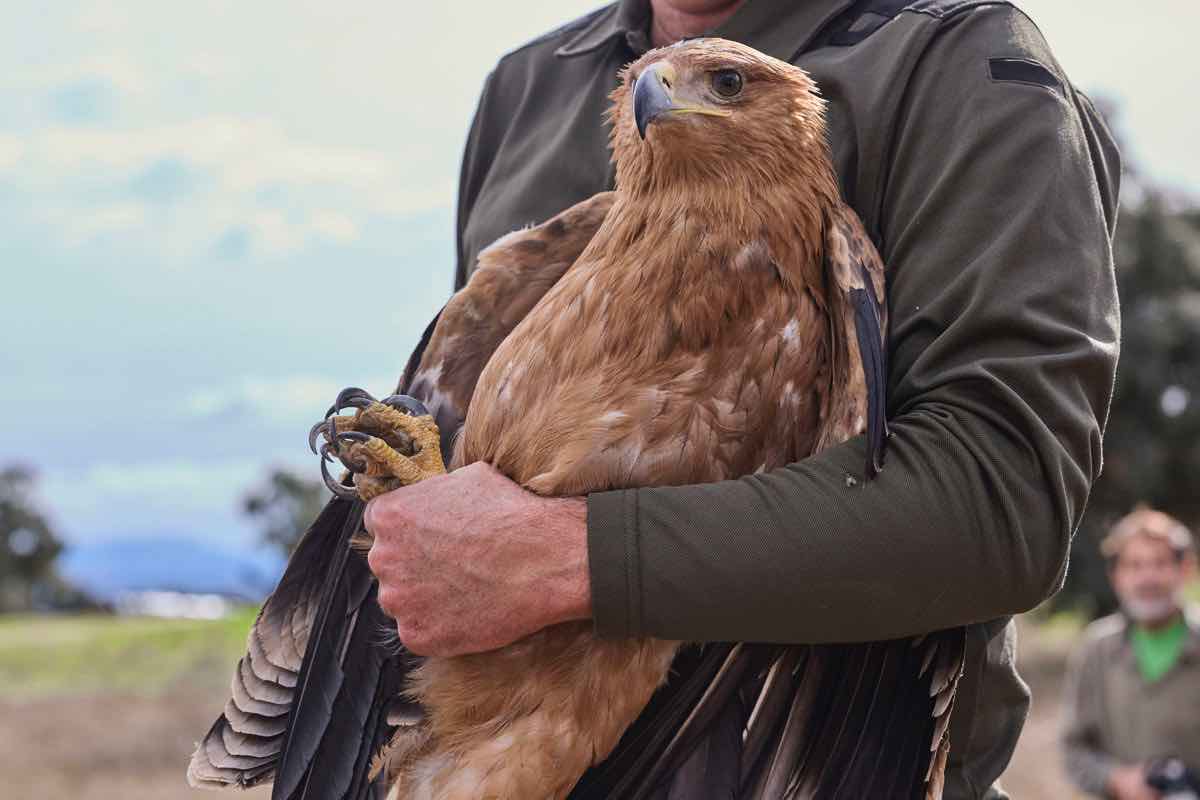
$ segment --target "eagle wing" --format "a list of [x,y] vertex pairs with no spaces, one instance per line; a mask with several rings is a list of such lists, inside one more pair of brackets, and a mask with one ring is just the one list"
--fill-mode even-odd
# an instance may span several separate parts
[[[251,786],[274,780],[273,799],[286,800],[370,797],[370,761],[387,741],[396,721],[406,710],[398,697],[412,658],[385,642],[381,633],[391,625],[376,601],[377,586],[364,560],[353,551],[352,541],[361,528],[362,501],[337,498],[330,501],[298,544],[277,587],[264,604],[248,636],[247,651],[235,668],[227,707],[195,749],[188,770],[188,781],[196,787]],[[578,204],[542,224],[507,235],[480,254],[477,268],[468,285],[454,295],[429,325],[407,363],[396,390],[424,402],[440,427],[445,461],[449,464],[479,374],[499,344],[577,258],[601,225],[613,199],[607,191]]]

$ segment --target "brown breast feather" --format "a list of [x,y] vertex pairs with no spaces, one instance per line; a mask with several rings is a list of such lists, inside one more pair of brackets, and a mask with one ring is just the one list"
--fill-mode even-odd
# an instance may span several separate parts
[[[548,495],[572,495],[607,489],[713,481],[779,466],[808,454],[815,444],[823,388],[828,386],[828,319],[812,293],[783,282],[764,239],[741,243],[700,219],[679,225],[679,242],[640,242],[618,257],[591,247],[502,342],[479,377],[455,462],[486,460],[528,488]],[[698,251],[690,244],[704,229],[705,248]]]

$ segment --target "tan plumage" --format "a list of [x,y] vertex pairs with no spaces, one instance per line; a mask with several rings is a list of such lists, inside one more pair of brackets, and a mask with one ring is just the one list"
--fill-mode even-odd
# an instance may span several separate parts
[[[856,359],[857,347],[833,329],[842,322],[824,272],[825,230],[854,222],[841,204],[823,136],[822,105],[805,73],[730,43],[708,41],[657,51],[629,67],[613,99],[613,145],[618,172],[616,193],[605,221],[577,260],[499,345],[480,375],[451,466],[486,460],[527,488],[544,495],[575,495],[615,488],[717,481],[787,464],[814,451],[818,441],[840,439],[863,425],[865,398],[861,380],[833,384],[834,348]],[[500,652],[455,659],[430,659],[417,671],[414,692],[429,712],[433,751],[414,766],[412,784],[432,787],[434,798],[564,797],[584,770],[607,755],[665,677],[678,645],[672,641],[597,641],[586,623],[552,628]],[[728,119],[697,115],[652,126],[643,142],[633,124],[630,88],[644,68],[668,58],[681,82],[702,85],[714,70],[739,68],[745,81],[744,96]],[[474,284],[488,279],[484,268],[446,310],[446,337],[458,306],[472,304]],[[831,396],[856,398],[835,407]]]
[[[718,481],[785,465],[865,430],[871,390],[883,391],[879,364],[865,369],[860,347],[862,303],[869,302],[882,326],[883,268],[856,216],[841,202],[825,139],[823,103],[805,72],[733,42],[706,38],[653,51],[625,69],[610,112],[617,190],[597,196],[534,228],[508,235],[484,252],[468,285],[450,301],[401,388],[425,401],[443,433],[442,448],[454,467],[484,459],[534,493],[575,496],[608,489]],[[409,674],[408,694],[426,709],[423,724],[401,729],[386,756],[397,799],[565,798],[586,769],[604,760],[666,679],[680,644],[655,640],[599,640],[585,623],[558,625],[498,651],[464,657],[427,659]],[[749,671],[769,676],[760,687],[765,706],[746,724],[745,745],[769,760],[745,797],[793,797],[796,769],[785,753],[803,754],[806,719],[796,705],[804,667],[823,664],[818,656],[782,648]],[[939,795],[949,703],[961,664],[943,647],[933,670],[919,670],[937,703],[933,754],[919,761],[935,796]],[[639,136],[632,87],[651,69],[676,104],[690,108],[662,114]],[[734,98],[715,93],[713,75],[735,69],[743,85]],[[865,677],[881,647],[853,656]],[[735,647],[726,664],[747,665]],[[871,354],[883,351],[876,328]]]

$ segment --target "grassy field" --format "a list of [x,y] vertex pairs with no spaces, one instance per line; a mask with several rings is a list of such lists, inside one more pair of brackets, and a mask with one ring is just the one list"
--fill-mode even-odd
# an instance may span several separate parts
[[54,617],[0,616],[0,697],[10,700],[109,691],[127,691],[153,695],[166,692],[181,681],[213,678],[215,667],[227,667],[244,651],[245,637],[256,611],[248,608],[220,620],[174,620],[96,615]]
[[[194,744],[220,712],[225,701],[231,670],[241,652],[254,611],[244,611],[220,621],[176,621],[96,616],[0,618],[0,797],[25,798],[62,797],[74,800],[198,800],[216,795],[188,790],[183,776]],[[1079,627],[1069,622],[1025,627],[1020,651],[1025,673],[1035,692],[1034,712],[1004,783],[1016,800],[1064,800],[1074,797],[1062,780],[1055,741],[1062,663]],[[270,790],[258,789],[235,797],[266,800]]]
[[[194,744],[220,712],[226,698],[231,670],[242,650],[254,611],[244,611],[218,621],[184,621],[97,616],[0,618],[0,796],[16,798],[62,797],[77,800],[169,800],[215,796],[189,790],[183,776]],[[270,791],[259,790],[237,796],[265,800]]]

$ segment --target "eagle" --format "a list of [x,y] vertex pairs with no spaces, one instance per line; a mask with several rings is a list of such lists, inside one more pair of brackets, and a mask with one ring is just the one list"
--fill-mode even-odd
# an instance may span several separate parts
[[[363,499],[466,464],[484,460],[530,491],[549,496],[734,479],[783,466],[863,433],[866,451],[862,476],[847,475],[846,503],[882,468],[886,445],[886,308],[883,263],[854,212],[841,199],[827,141],[824,100],[805,71],[732,41],[701,37],[650,51],[621,71],[608,114],[616,185],[532,227],[508,234],[480,253],[476,271],[429,325],[392,395],[379,401],[358,388],[344,391],[309,436],[334,497],[307,532],[252,629],[223,713],[197,747],[187,773],[193,786],[249,786],[272,779],[277,800],[386,797],[404,800],[643,798],[939,798],[949,746],[948,723],[965,650],[962,629],[889,642],[812,644],[710,643],[598,638],[584,621],[557,625],[496,651],[449,658],[418,658],[383,634],[389,627],[361,552]],[[335,457],[347,468],[338,479],[324,465]]]

